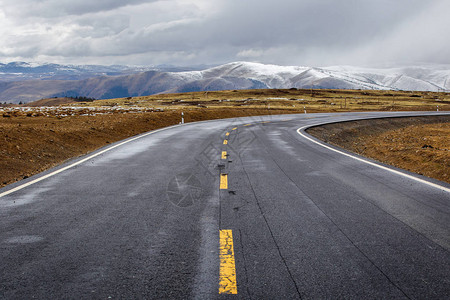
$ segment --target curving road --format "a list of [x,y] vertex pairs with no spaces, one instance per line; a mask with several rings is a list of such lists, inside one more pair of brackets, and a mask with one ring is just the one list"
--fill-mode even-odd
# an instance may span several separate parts
[[418,114],[414,113],[344,113],[340,114],[309,114],[244,118],[192,123],[151,132],[110,146],[92,154],[0,190],[0,299],[86,299],[127,299],[136,298],[159,299],[321,299],[325,298],[396,299],[450,299],[450,185],[406,172],[355,159],[344,151],[325,146],[298,129],[309,125],[354,119]]

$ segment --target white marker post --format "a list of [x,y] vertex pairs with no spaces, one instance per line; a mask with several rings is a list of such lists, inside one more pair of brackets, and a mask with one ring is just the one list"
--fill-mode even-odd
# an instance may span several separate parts
[[184,124],[184,112],[181,112],[181,124]]

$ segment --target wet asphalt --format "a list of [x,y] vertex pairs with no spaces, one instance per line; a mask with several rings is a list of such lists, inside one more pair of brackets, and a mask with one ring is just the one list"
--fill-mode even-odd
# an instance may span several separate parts
[[[323,147],[300,135],[297,129],[309,125],[356,119],[419,114],[415,113],[343,113],[339,114],[307,114],[240,118],[185,124],[164,129],[104,148],[54,169],[0,189],[0,299],[9,299],[259,299],[450,299],[450,185],[401,170],[407,177],[368,164]],[[220,272],[219,230],[232,230],[237,291],[237,295],[219,294]],[[227,174],[228,188],[220,189],[219,174]]]

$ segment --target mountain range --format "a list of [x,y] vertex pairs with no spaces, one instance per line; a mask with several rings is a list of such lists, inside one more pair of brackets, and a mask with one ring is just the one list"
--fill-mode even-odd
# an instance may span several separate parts
[[234,62],[218,66],[197,70],[201,67],[181,68],[170,66],[134,67],[122,66],[67,66],[54,64],[36,65],[21,63],[0,64],[0,102],[16,103],[33,101],[44,98],[71,96],[72,97],[81,96],[99,99],[140,96],[162,93],[225,90],[273,88],[309,88],[402,90],[421,91],[450,91],[450,65],[435,65],[388,68],[366,68],[345,66],[323,67],[282,66],[245,62]]

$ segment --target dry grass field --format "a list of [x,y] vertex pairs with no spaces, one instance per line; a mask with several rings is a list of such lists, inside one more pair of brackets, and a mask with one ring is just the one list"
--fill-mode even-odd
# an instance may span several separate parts
[[87,153],[113,142],[147,131],[179,123],[183,111],[186,122],[257,115],[327,112],[364,111],[421,111],[450,110],[450,93],[344,90],[248,90],[155,95],[151,96],[102,100],[90,102],[72,102],[66,98],[45,99],[27,105],[0,107],[0,187],[43,171],[70,159]]
[[[235,90],[211,92],[198,92],[175,94],[166,94],[138,97],[134,97],[95,101],[81,104],[88,106],[108,106],[141,107],[166,110],[171,109],[194,110],[208,108],[238,108],[283,109],[313,112],[375,111],[400,111],[407,110],[411,111],[438,110],[450,110],[450,93],[425,92],[358,90],[339,90],[279,89],[262,89],[260,90]],[[82,105],[78,103],[74,105]]]

